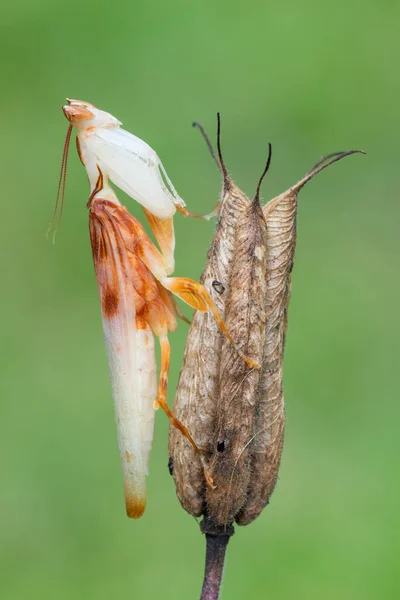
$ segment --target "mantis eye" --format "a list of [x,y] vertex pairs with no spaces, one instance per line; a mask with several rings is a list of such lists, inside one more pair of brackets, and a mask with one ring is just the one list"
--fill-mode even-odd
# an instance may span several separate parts
[[61,108],[69,122],[73,124],[77,121],[83,121],[93,119],[95,115],[86,106],[82,105],[76,105],[72,106],[70,105],[66,105]]

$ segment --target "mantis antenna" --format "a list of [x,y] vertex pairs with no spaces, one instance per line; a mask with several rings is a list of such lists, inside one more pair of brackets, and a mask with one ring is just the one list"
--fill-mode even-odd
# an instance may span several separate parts
[[[53,243],[55,242],[55,238],[62,218],[65,192],[67,168],[68,155],[69,151],[71,137],[73,126],[70,124],[67,131],[64,143],[58,187],[55,205],[53,213],[46,235],[48,235],[54,224],[59,205],[60,203],[60,210],[55,230],[53,236]],[[59,202],[61,197],[61,203]]]
[[204,127],[198,122],[194,121],[192,124],[193,127],[197,127],[200,131],[206,143],[210,153],[212,157],[220,171],[226,183],[229,179],[229,177],[222,155],[220,140],[221,134],[221,121],[220,114],[218,111],[217,116],[217,146],[218,156],[216,155],[212,144],[209,137],[205,131]]

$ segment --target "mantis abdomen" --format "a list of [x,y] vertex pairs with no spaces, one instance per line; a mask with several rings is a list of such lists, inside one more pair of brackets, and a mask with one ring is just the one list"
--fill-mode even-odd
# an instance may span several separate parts
[[122,332],[118,317],[107,318],[103,316],[103,322],[111,379],[120,456],[123,475],[124,491],[127,515],[132,518],[138,518],[143,514],[146,503],[146,479],[153,437],[155,412],[154,405],[157,394],[157,375],[153,334],[148,325],[142,329],[135,329],[130,322],[128,328]]

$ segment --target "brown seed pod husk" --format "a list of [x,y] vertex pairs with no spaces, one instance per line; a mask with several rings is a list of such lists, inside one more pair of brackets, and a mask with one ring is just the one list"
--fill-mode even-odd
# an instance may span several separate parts
[[[197,312],[194,316],[188,335],[174,406],[175,415],[190,428],[192,436],[203,453],[203,462],[178,432],[170,429],[169,440],[170,466],[175,481],[177,494],[182,506],[192,515],[196,517],[204,513],[205,509],[206,485],[204,474],[204,463],[211,455],[214,445],[210,433],[215,429],[217,404],[216,399],[219,393],[219,366],[223,337],[213,317],[208,313]],[[231,180],[221,160],[221,168],[223,176],[223,187],[220,200],[221,207],[213,241],[209,250],[207,262],[200,281],[206,288],[215,302],[223,319],[225,314],[225,303],[229,293],[230,275],[236,244],[236,225],[238,220],[245,212],[249,203],[248,199]]]
[[235,520],[241,525],[249,524],[258,515],[267,503],[276,483],[283,443],[285,420],[284,400],[282,380],[283,350],[287,319],[287,310],[290,293],[291,272],[294,257],[296,234],[297,193],[283,195],[271,211],[267,211],[268,206],[263,210],[266,220],[266,236],[267,254],[266,269],[264,273],[266,284],[266,306],[267,320],[263,361],[260,376],[260,382],[257,392],[257,413],[254,421],[252,447],[251,470],[251,477],[248,488],[247,502]]
[[318,173],[329,165],[354,152],[333,153],[324,158],[298,183],[265,205],[263,209],[267,231],[267,267],[265,273],[267,292],[267,323],[263,364],[261,372],[257,403],[257,416],[255,420],[254,437],[252,451],[251,474],[246,504],[236,518],[238,525],[246,525],[254,520],[268,503],[276,484],[284,440],[285,412],[282,374],[285,343],[291,287],[291,276],[295,257],[298,196],[300,189]]
[[297,200],[298,192],[317,172],[350,153],[337,153],[328,164],[321,160],[306,177],[283,194],[272,200],[261,210],[259,203],[259,183],[255,198],[251,201],[233,184],[222,161],[218,136],[219,164],[224,177],[221,205],[216,231],[201,280],[215,300],[230,333],[242,352],[261,365],[261,370],[249,369],[228,342],[223,339],[214,320],[209,314],[197,313],[190,329],[174,406],[177,417],[185,423],[202,452],[200,459],[177,430],[171,429],[169,442],[170,464],[179,500],[184,508],[195,517],[204,515],[218,526],[230,525],[234,520],[245,526],[257,517],[268,502],[276,482],[283,442],[284,424],[284,402],[282,380],[282,367],[293,261],[295,252]]
[[[213,445],[211,457],[206,457],[209,465],[208,471],[214,483],[214,487],[208,486],[206,492],[207,514],[217,525],[225,525],[233,522],[236,515],[245,503],[251,475],[250,469],[252,446],[251,440],[256,414],[257,392],[260,381],[261,369],[249,369],[230,344],[223,340],[219,365],[219,386],[216,398],[216,418],[212,434]],[[267,257],[266,238],[266,226],[257,195],[253,201],[249,201],[246,210],[238,220],[236,228],[236,247],[230,275],[229,295],[226,302],[225,311],[226,326],[244,354],[262,365],[266,326],[266,285],[265,274]]]

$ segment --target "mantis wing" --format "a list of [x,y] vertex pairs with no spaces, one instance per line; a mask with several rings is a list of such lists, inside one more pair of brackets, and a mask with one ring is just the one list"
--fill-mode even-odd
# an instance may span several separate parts
[[126,509],[129,517],[138,518],[143,514],[146,502],[146,479],[149,454],[153,435],[154,419],[154,410],[153,405],[156,395],[156,380],[153,336],[150,330],[137,331],[135,320],[135,293],[129,275],[129,262],[123,238],[105,202],[100,199],[94,201],[90,207],[90,233],[95,270],[100,295],[103,323],[118,433],[118,440],[123,474]]
[[155,216],[163,219],[172,217],[176,210],[176,206],[185,207],[184,201],[180,198],[172,184],[156,152],[143,141],[132,134],[120,128],[97,128],[85,134],[84,142],[88,148],[97,158],[105,175],[108,175],[115,185],[141,204],[148,211]]

